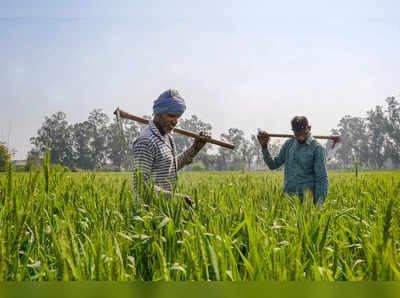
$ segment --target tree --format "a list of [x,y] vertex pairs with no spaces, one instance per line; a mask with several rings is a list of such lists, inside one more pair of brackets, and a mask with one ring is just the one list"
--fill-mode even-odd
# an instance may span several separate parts
[[92,170],[96,167],[94,157],[92,153],[91,142],[91,134],[94,129],[92,125],[89,121],[85,121],[80,123],[76,123],[73,127],[73,143],[74,155],[75,157],[74,162],[75,166],[79,168],[79,169]]
[[341,167],[346,168],[352,168],[354,165],[355,160],[361,165],[359,166],[368,167],[370,159],[369,156],[369,151],[367,129],[367,124],[365,119],[360,117],[354,117],[347,115],[340,120],[337,129],[332,130],[332,133],[336,135],[340,135],[342,140],[341,146],[338,149],[335,156],[339,163]]
[[206,169],[205,165],[200,161],[194,163],[188,168],[192,171],[205,171]]
[[30,139],[31,143],[36,147],[34,149],[43,154],[47,148],[50,148],[51,162],[61,164],[72,168],[74,161],[73,142],[72,131],[72,127],[68,125],[65,113],[61,112],[57,112],[50,117],[45,117],[45,120],[41,128],[37,132],[37,136]]
[[400,166],[400,103],[393,97],[386,98],[387,108],[386,112],[388,116],[388,134],[387,149],[385,152],[385,158],[388,162],[392,168]]
[[42,164],[42,160],[40,157],[40,152],[37,150],[33,149],[29,152],[28,153],[25,168],[26,171],[30,171],[32,167],[38,167]]
[[6,170],[7,164],[7,163],[11,161],[11,156],[9,152],[8,148],[4,143],[0,142],[0,172],[4,172]]
[[342,118],[339,123],[337,129],[332,130],[332,134],[341,135],[342,141],[336,153],[334,161],[339,168],[352,168],[354,165],[354,161],[358,161],[360,165],[365,168],[380,169],[384,168],[388,169],[392,169],[400,166],[400,105],[393,96],[386,99],[387,107],[386,109],[379,105],[367,112],[366,118],[358,117],[353,117],[348,115]]
[[264,164],[262,152],[261,147],[258,140],[256,135],[251,135],[251,140],[253,148],[254,159],[255,161],[255,169],[257,169],[264,168]]
[[245,139],[244,139],[238,149],[240,154],[240,158],[243,163],[244,166],[248,168],[246,169],[251,169],[253,160],[254,160],[254,156],[256,151],[256,149],[252,144],[251,142]]
[[95,109],[89,114],[88,121],[88,125],[90,136],[91,158],[95,168],[99,168],[106,164],[107,160],[107,145],[106,141],[108,128],[107,127],[110,120],[108,116],[99,109]]
[[108,126],[107,143],[108,144],[107,151],[107,156],[114,166],[120,169],[131,169],[132,167],[131,161],[133,152],[133,143],[136,138],[139,134],[139,128],[135,122],[124,119],[121,119],[122,131],[122,135],[118,124],[116,120]]
[[386,147],[387,149],[387,144],[388,135],[387,137],[388,127],[388,121],[381,106],[376,106],[375,110],[371,110],[367,112],[367,125],[368,131],[367,135],[369,143],[369,168],[375,168],[380,169],[384,166],[385,152]]
[[[184,118],[179,120],[179,124],[178,127],[185,130],[191,131],[197,133],[201,131],[211,134],[212,130],[212,126],[209,124],[200,120],[196,115],[192,115],[191,118],[185,119]],[[179,134],[174,134],[174,139],[176,147],[177,152],[181,152],[190,147],[193,141],[194,140],[190,138]],[[204,148],[202,149],[207,151],[208,149],[209,148]]]
[[[211,124],[201,121],[196,115],[192,115],[189,119],[183,119],[179,120],[179,128],[197,133],[203,131],[211,135],[212,129]],[[213,156],[208,153],[211,147],[211,144],[206,144],[202,149],[196,156],[193,162],[197,162],[200,161],[204,165],[206,169],[212,168],[215,160]],[[174,139],[176,147],[176,150],[178,154],[182,152],[192,145],[194,139],[178,134],[174,134]]]
[[246,162],[243,159],[243,155],[246,150],[248,145],[245,145],[246,149],[244,150],[241,145],[245,143],[244,133],[242,130],[234,128],[230,128],[226,134],[224,133],[221,134],[221,139],[226,142],[233,144],[236,148],[233,150],[228,150],[224,148],[220,147],[218,151],[219,153],[217,164],[217,170],[237,170],[241,169],[242,162]]

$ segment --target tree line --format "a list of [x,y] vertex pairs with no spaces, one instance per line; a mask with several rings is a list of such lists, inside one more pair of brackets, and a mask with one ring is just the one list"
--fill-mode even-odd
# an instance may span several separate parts
[[[61,165],[73,170],[117,171],[132,169],[132,144],[144,126],[129,120],[121,119],[121,126],[113,119],[99,109],[95,109],[88,116],[87,120],[69,125],[65,112],[58,112],[45,118],[36,135],[30,139],[33,146],[27,157],[27,171],[33,165],[39,165],[46,149],[50,150],[51,163]],[[344,116],[331,134],[341,135],[342,141],[328,167],[332,169],[352,169],[356,163],[363,169],[396,169],[400,167],[400,105],[395,97],[388,97],[385,102],[385,106],[378,106],[368,111],[364,117]],[[207,144],[187,170],[213,170],[217,171],[246,169],[253,170],[262,170],[266,169],[256,135],[252,135],[248,139],[240,128],[230,128],[218,137],[224,141],[234,144],[237,149],[231,150]],[[212,125],[201,120],[195,114],[187,118],[182,118],[179,122],[179,128],[194,131],[205,131],[212,134]],[[191,145],[192,139],[176,134],[174,136],[178,154]],[[275,140],[269,145],[273,155],[278,154],[282,142]],[[0,151],[1,156],[4,149],[4,143]],[[0,170],[3,164],[0,155]],[[150,119],[149,115],[143,117]]]
[[[30,139],[33,149],[28,153],[27,162],[27,170],[33,165],[38,165],[46,149],[50,149],[51,163],[65,166],[71,169],[82,170],[111,171],[132,170],[132,155],[133,143],[145,126],[129,120],[121,119],[119,123],[97,108],[90,113],[87,120],[73,124],[68,123],[66,113],[58,112],[45,119],[42,125],[38,130],[36,135]],[[224,170],[255,169],[265,169],[264,165],[256,136],[252,135],[250,140],[246,139],[243,130],[231,127],[227,132],[220,135],[221,139],[237,146],[234,151],[222,148],[215,149],[209,144],[204,147],[188,169],[193,170],[213,170],[220,171]],[[179,122],[179,127],[186,130],[195,131],[203,131],[212,134],[212,125],[201,120],[196,115],[192,115],[188,118],[182,118]],[[187,137],[178,134],[174,134],[177,152],[180,153],[190,146],[193,140]],[[278,144],[274,143],[270,146],[275,154],[279,149]],[[142,117],[150,119],[150,115]]]
[[361,168],[368,169],[400,169],[400,105],[395,97],[388,97],[385,101],[385,106],[378,105],[373,109],[369,110],[364,117],[355,117],[347,115],[342,118],[336,128],[332,130],[332,133],[342,136],[343,141],[336,151],[335,158],[331,165],[332,168],[346,169],[351,168],[356,162]]

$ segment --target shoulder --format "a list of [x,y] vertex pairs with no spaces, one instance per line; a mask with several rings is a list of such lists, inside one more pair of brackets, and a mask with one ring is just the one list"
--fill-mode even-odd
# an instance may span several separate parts
[[296,138],[292,138],[287,140],[286,140],[283,145],[282,147],[285,148],[289,147],[294,143],[295,139]]
[[323,154],[325,153],[325,149],[324,148],[317,140],[313,138],[311,141],[311,145],[314,149],[314,152],[317,153],[323,153]]
[[150,149],[154,149],[157,148],[157,144],[158,140],[156,136],[152,133],[150,129],[146,128],[146,129],[141,132],[141,133],[136,139],[133,144],[134,149],[137,148],[142,147],[146,147]]

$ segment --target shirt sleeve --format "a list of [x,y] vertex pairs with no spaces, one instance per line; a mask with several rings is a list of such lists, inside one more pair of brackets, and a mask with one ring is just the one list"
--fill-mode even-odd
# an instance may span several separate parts
[[287,141],[282,147],[279,153],[276,157],[272,157],[269,151],[268,147],[264,147],[262,150],[264,160],[268,167],[272,170],[277,169],[285,162],[286,150],[287,150],[289,141]]
[[329,184],[327,171],[326,164],[326,157],[324,148],[322,146],[318,146],[316,149],[314,158],[315,190],[316,203],[322,205],[324,202],[327,196]]

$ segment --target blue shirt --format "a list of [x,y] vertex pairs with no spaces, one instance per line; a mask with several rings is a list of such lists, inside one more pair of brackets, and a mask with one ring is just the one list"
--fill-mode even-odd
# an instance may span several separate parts
[[298,143],[296,139],[292,138],[284,143],[279,153],[276,157],[271,157],[270,153],[267,147],[262,149],[264,160],[265,162],[271,170],[279,168],[283,164],[285,164],[284,173],[284,192],[285,192],[291,195],[298,194],[300,198],[303,198],[304,190],[311,190],[314,195],[315,201],[318,204],[323,204],[327,196],[328,188],[329,184],[326,166],[326,158],[324,149],[314,138],[308,138],[304,144]]

